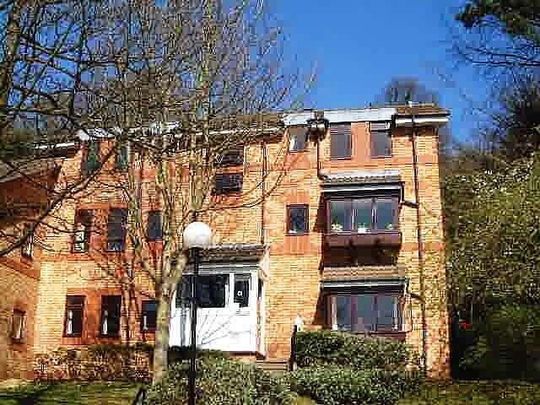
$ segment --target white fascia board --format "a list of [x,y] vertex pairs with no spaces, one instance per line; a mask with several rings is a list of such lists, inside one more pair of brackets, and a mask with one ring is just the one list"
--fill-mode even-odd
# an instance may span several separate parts
[[401,127],[411,127],[413,123],[417,126],[429,126],[433,125],[438,126],[442,125],[447,124],[449,120],[447,116],[432,116],[430,117],[415,117],[414,120],[410,117],[400,118],[396,118],[395,122],[396,126]]
[[67,148],[76,146],[76,142],[63,142],[65,143],[60,143],[48,145],[37,145],[35,148],[35,149],[40,150],[52,149],[63,148]]
[[[334,110],[324,111],[324,116],[330,123],[353,122],[389,121],[391,121],[393,117],[397,112],[396,108],[385,107],[387,108],[367,109]],[[299,125],[305,125],[308,119],[314,118],[314,111],[303,111],[305,112],[291,113],[287,114],[283,117],[283,121],[286,126]]]

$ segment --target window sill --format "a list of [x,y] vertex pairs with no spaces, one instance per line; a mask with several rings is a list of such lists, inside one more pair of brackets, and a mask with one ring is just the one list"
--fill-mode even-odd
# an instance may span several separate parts
[[349,157],[330,157],[330,161],[339,161],[348,160],[352,160],[352,156],[347,156]]
[[304,236],[309,235],[309,232],[288,232],[287,231],[286,236]]
[[292,154],[296,154],[308,152],[307,147],[306,149],[298,150],[288,150],[288,153]]
[[392,153],[391,155],[385,155],[375,156],[371,155],[370,158],[373,159],[388,159],[393,157]]
[[400,230],[393,230],[391,231],[381,231],[364,233],[342,232],[332,232],[325,234],[324,238],[327,246],[332,247],[346,247],[350,246],[365,247],[379,246],[392,247],[400,247],[402,243],[402,235]]

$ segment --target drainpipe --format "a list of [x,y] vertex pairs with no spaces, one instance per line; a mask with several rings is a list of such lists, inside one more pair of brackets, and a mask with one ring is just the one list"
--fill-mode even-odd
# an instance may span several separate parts
[[266,187],[267,165],[267,149],[265,141],[262,141],[261,144],[262,161],[261,176],[262,176],[261,183],[261,194],[262,192],[261,200],[261,204],[260,221],[261,225],[260,236],[260,241],[261,245],[265,245],[265,214],[266,192]]
[[418,257],[420,281],[420,299],[421,311],[422,333],[422,365],[424,373],[427,373],[427,354],[428,350],[427,337],[426,307],[425,298],[424,263],[424,258],[422,234],[421,214],[420,209],[419,174],[418,171],[418,158],[417,154],[415,117],[411,102],[408,103],[411,111],[411,120],[412,126],[411,135],[413,162],[413,176],[416,207],[417,233],[417,239]]

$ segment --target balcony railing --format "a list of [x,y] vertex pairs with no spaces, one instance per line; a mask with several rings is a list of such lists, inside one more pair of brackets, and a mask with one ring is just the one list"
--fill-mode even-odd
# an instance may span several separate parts
[[388,247],[400,247],[402,243],[402,233],[398,230],[391,230],[387,231],[375,231],[363,233],[347,232],[333,232],[325,234],[325,244],[329,247],[346,247],[350,246],[357,247],[371,247],[375,246]]

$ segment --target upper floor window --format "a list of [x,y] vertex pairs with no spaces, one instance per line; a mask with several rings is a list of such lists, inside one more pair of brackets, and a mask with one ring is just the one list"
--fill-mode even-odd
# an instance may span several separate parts
[[350,232],[361,233],[383,231],[391,231],[397,229],[398,215],[398,199],[395,197],[368,197],[365,198],[330,200],[328,204],[329,210],[329,232],[333,233],[344,232]]
[[93,173],[98,170],[101,164],[100,157],[100,141],[91,141],[86,144],[85,152],[83,157],[82,168],[83,174],[87,176]]
[[102,296],[101,301],[100,331],[101,336],[110,336],[115,337],[119,335],[120,329],[121,300],[121,296],[117,295],[109,295],[105,296]]
[[390,123],[386,122],[375,122],[370,124],[371,154],[372,157],[388,157],[392,155],[392,147],[390,127]]
[[77,210],[75,218],[75,229],[74,233],[72,250],[77,253],[86,252],[89,250],[91,234],[92,220],[92,210],[80,209],[82,210]]
[[287,232],[290,234],[303,234],[308,233],[309,229],[308,209],[308,205],[288,205],[287,208]]
[[22,341],[24,337],[25,325],[25,311],[20,310],[15,308],[12,314],[10,333],[11,339],[18,342]]
[[76,337],[82,335],[83,325],[84,306],[85,298],[84,296],[76,295],[69,296],[69,294],[66,298],[66,306],[65,317],[64,334],[65,336]]
[[158,301],[152,300],[146,300],[142,302],[141,321],[141,331],[152,331],[156,329],[157,323],[157,317]]
[[244,162],[244,147],[239,147],[227,151],[220,154],[216,160],[216,164],[221,167],[234,166],[242,165]]
[[107,251],[123,251],[125,248],[126,231],[127,219],[127,209],[121,208],[112,208],[109,213],[108,219],[107,230]]
[[290,127],[288,131],[289,137],[289,152],[298,152],[305,151],[307,146],[307,131],[306,127],[302,126],[297,126],[295,127]]
[[161,240],[163,235],[162,228],[162,220],[161,211],[151,211],[148,213],[147,228],[147,239],[151,241]]
[[34,235],[31,231],[31,225],[29,224],[25,224],[24,226],[23,235],[27,235],[21,247],[21,255],[27,258],[32,258],[33,252],[34,239]]
[[330,125],[330,159],[346,159],[351,158],[352,154],[352,141],[351,124],[339,124],[335,125]]
[[215,175],[215,181],[214,194],[225,194],[232,193],[241,192],[242,188],[243,180],[243,173],[219,173]]
[[329,312],[333,315],[332,324],[333,329],[355,332],[396,332],[402,330],[402,311],[399,294],[395,293],[367,293],[363,294],[352,294],[331,296],[335,310]]
[[124,142],[117,145],[117,148],[115,156],[115,169],[119,171],[125,171],[128,169],[129,159],[129,145]]

